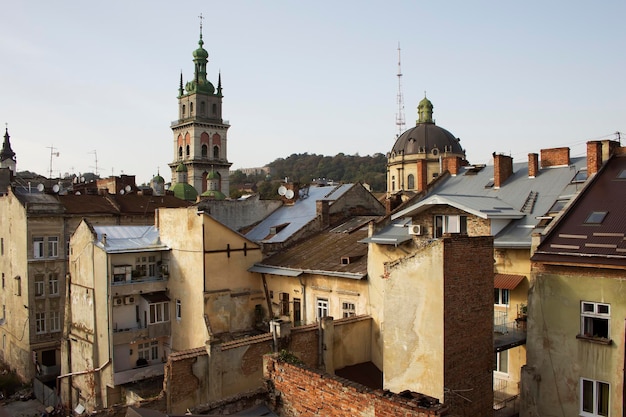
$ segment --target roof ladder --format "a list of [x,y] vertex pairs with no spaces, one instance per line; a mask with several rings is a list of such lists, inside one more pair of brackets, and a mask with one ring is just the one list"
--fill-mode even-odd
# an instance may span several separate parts
[[521,209],[521,212],[529,214],[532,213],[535,204],[538,196],[538,192],[534,191],[530,191],[529,195],[528,195],[524,204]]

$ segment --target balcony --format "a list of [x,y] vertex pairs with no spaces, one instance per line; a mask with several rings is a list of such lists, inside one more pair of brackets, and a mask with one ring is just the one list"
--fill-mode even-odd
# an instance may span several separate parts
[[113,337],[113,345],[127,344],[135,341],[141,339],[145,339],[149,337],[149,330],[146,328],[137,327],[133,328],[127,328],[114,330]]
[[526,344],[526,330],[525,321],[523,327],[518,321],[508,322],[509,323],[494,324],[494,352],[500,352],[519,346]]
[[152,277],[133,277],[129,280],[123,281],[111,282],[111,291],[117,296],[122,296],[136,294],[141,292],[144,293],[158,292],[165,291],[167,287],[168,274],[162,274],[161,275]]
[[164,363],[157,363],[157,364],[140,367],[114,373],[113,378],[115,386],[119,385],[137,381],[149,378],[156,376],[160,376],[164,375]]
[[518,415],[519,411],[519,388],[518,384],[505,379],[494,376],[493,383],[494,401],[493,405],[494,411],[494,415],[498,417],[502,417]]

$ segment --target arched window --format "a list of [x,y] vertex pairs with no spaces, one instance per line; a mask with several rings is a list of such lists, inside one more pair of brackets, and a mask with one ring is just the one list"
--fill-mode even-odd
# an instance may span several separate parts
[[408,188],[409,190],[413,190],[415,187],[415,181],[414,176],[413,174],[409,174],[407,178]]
[[214,146],[213,149],[213,158],[218,159],[219,157],[219,148],[218,146]]
[[214,102],[212,105],[212,112],[215,116],[217,113],[217,106]]
[[182,117],[185,117],[186,109],[186,107],[183,103],[182,108]]
[[178,158],[181,159],[182,159],[183,155],[183,149],[181,145],[178,149]]
[[201,154],[202,158],[207,158],[208,156],[208,148],[206,144],[203,144],[201,148]]
[[194,115],[193,114],[193,102],[191,102],[190,105],[190,116]]
[[205,114],[205,102],[203,101],[201,101],[200,106],[200,114],[203,115]]
[[190,155],[190,147],[188,144],[186,147],[186,156],[189,157]]

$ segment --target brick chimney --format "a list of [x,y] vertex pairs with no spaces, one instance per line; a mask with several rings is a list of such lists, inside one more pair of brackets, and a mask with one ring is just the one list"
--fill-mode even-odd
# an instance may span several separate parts
[[494,163],[494,188],[496,189],[500,188],[503,183],[512,175],[513,171],[512,157],[505,155],[493,153]]
[[538,174],[538,154],[536,153],[529,153],[528,156],[528,174],[529,178],[535,178]]
[[570,149],[567,147],[563,147],[559,148],[541,149],[541,168],[544,168],[556,166],[568,166],[570,163]]
[[421,192],[426,190],[428,182],[427,173],[427,161],[423,159],[419,159],[417,162],[417,175],[416,188],[417,192]]
[[316,215],[321,218],[322,227],[325,228],[330,225],[329,202],[328,200],[316,200]]
[[461,158],[457,156],[451,156],[449,157],[445,157],[443,160],[443,171],[447,170],[453,176],[454,176],[458,175],[461,165]]
[[588,141],[587,144],[587,175],[588,177],[598,172],[602,164],[602,143],[599,141]]
[[281,195],[281,199],[285,205],[293,205],[298,200],[299,194],[299,183],[295,182],[289,182],[282,184],[285,187],[286,193],[285,195]]

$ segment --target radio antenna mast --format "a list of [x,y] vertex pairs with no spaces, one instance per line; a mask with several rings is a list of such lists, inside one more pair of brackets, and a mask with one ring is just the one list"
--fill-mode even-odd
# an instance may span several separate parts
[[50,149],[50,158],[49,173],[49,177],[51,180],[52,176],[53,156],[59,157],[60,153],[59,154],[58,149],[53,146],[51,146],[46,148]]
[[96,150],[92,150],[94,151],[88,153],[93,154],[94,154],[95,158],[95,175],[98,176],[99,176],[98,163],[97,151]]
[[398,128],[398,132],[397,136],[400,136],[404,130],[405,122],[404,108],[404,104],[402,90],[402,83],[401,58],[401,54],[400,43],[398,43],[398,69],[397,73],[398,81],[398,90],[397,99],[398,111],[396,115],[396,124]]

